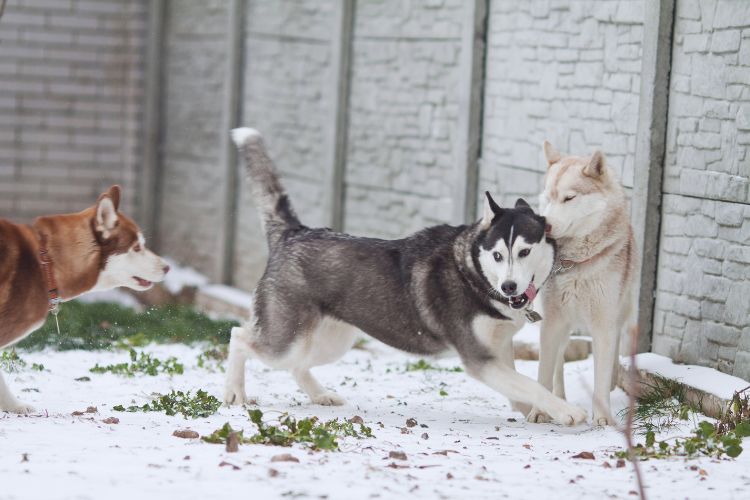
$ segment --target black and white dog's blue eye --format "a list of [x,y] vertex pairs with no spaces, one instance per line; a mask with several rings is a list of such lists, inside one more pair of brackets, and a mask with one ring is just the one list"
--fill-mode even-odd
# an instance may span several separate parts
[[520,251],[519,252],[518,256],[521,258],[523,258],[529,255],[530,253],[530,249],[526,248],[528,249],[523,249]]
[[573,195],[571,195],[566,197],[565,197],[563,201],[564,203],[572,200],[577,196]]
[[493,251],[493,258],[494,258],[496,262],[498,262],[502,261],[503,257],[502,256],[499,252],[495,251],[494,253]]

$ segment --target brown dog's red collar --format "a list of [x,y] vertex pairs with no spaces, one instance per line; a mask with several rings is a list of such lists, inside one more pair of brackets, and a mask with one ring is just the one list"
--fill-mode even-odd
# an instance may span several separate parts
[[53,263],[50,257],[46,244],[46,237],[42,234],[39,239],[40,243],[39,251],[40,261],[46,280],[48,299],[48,310],[54,314],[56,314],[59,310],[60,299],[57,285],[54,273]]

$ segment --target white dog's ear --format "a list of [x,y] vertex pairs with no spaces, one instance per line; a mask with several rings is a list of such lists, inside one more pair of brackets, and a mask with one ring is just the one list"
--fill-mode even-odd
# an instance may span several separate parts
[[488,228],[495,216],[500,214],[502,210],[498,204],[494,200],[491,196],[488,190],[485,193],[485,200],[483,216],[480,222],[480,227],[484,229]]
[[603,153],[597,149],[593,154],[588,164],[584,167],[583,171],[584,175],[591,177],[601,177],[604,172],[605,161]]
[[109,238],[111,230],[117,226],[118,220],[117,207],[119,204],[119,194],[120,196],[119,186],[114,186],[100,196],[96,206],[96,220],[95,222],[96,230],[101,233],[103,238]]
[[548,162],[548,166],[550,166],[557,162],[562,158],[560,154],[549,141],[545,140],[543,144],[543,149],[546,161]]

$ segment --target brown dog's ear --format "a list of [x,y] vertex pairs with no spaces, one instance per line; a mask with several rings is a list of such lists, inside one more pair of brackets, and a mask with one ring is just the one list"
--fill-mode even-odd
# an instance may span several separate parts
[[108,191],[99,196],[96,206],[96,218],[95,223],[96,231],[100,232],[104,239],[109,238],[111,231],[117,226],[118,220],[117,208],[120,200],[120,187],[116,185],[111,187]]
[[560,154],[549,141],[545,140],[543,144],[543,150],[545,157],[546,161],[548,162],[548,166],[550,166],[557,162],[562,158]]
[[118,185],[112,185],[107,192],[102,195],[108,195],[111,199],[114,206],[115,210],[119,210],[120,201],[121,195],[121,187]]
[[605,159],[603,153],[597,149],[593,154],[588,164],[583,168],[583,174],[592,177],[601,177],[604,172]]

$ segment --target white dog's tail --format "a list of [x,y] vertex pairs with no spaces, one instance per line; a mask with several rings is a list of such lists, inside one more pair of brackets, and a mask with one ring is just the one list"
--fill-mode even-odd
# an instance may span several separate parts
[[281,184],[274,165],[268,154],[261,134],[255,129],[244,127],[231,130],[231,137],[244,157],[247,173],[250,179],[253,196],[261,215],[261,221],[267,236],[269,247],[274,247],[281,237],[285,230],[303,227],[292,207],[288,197]]

